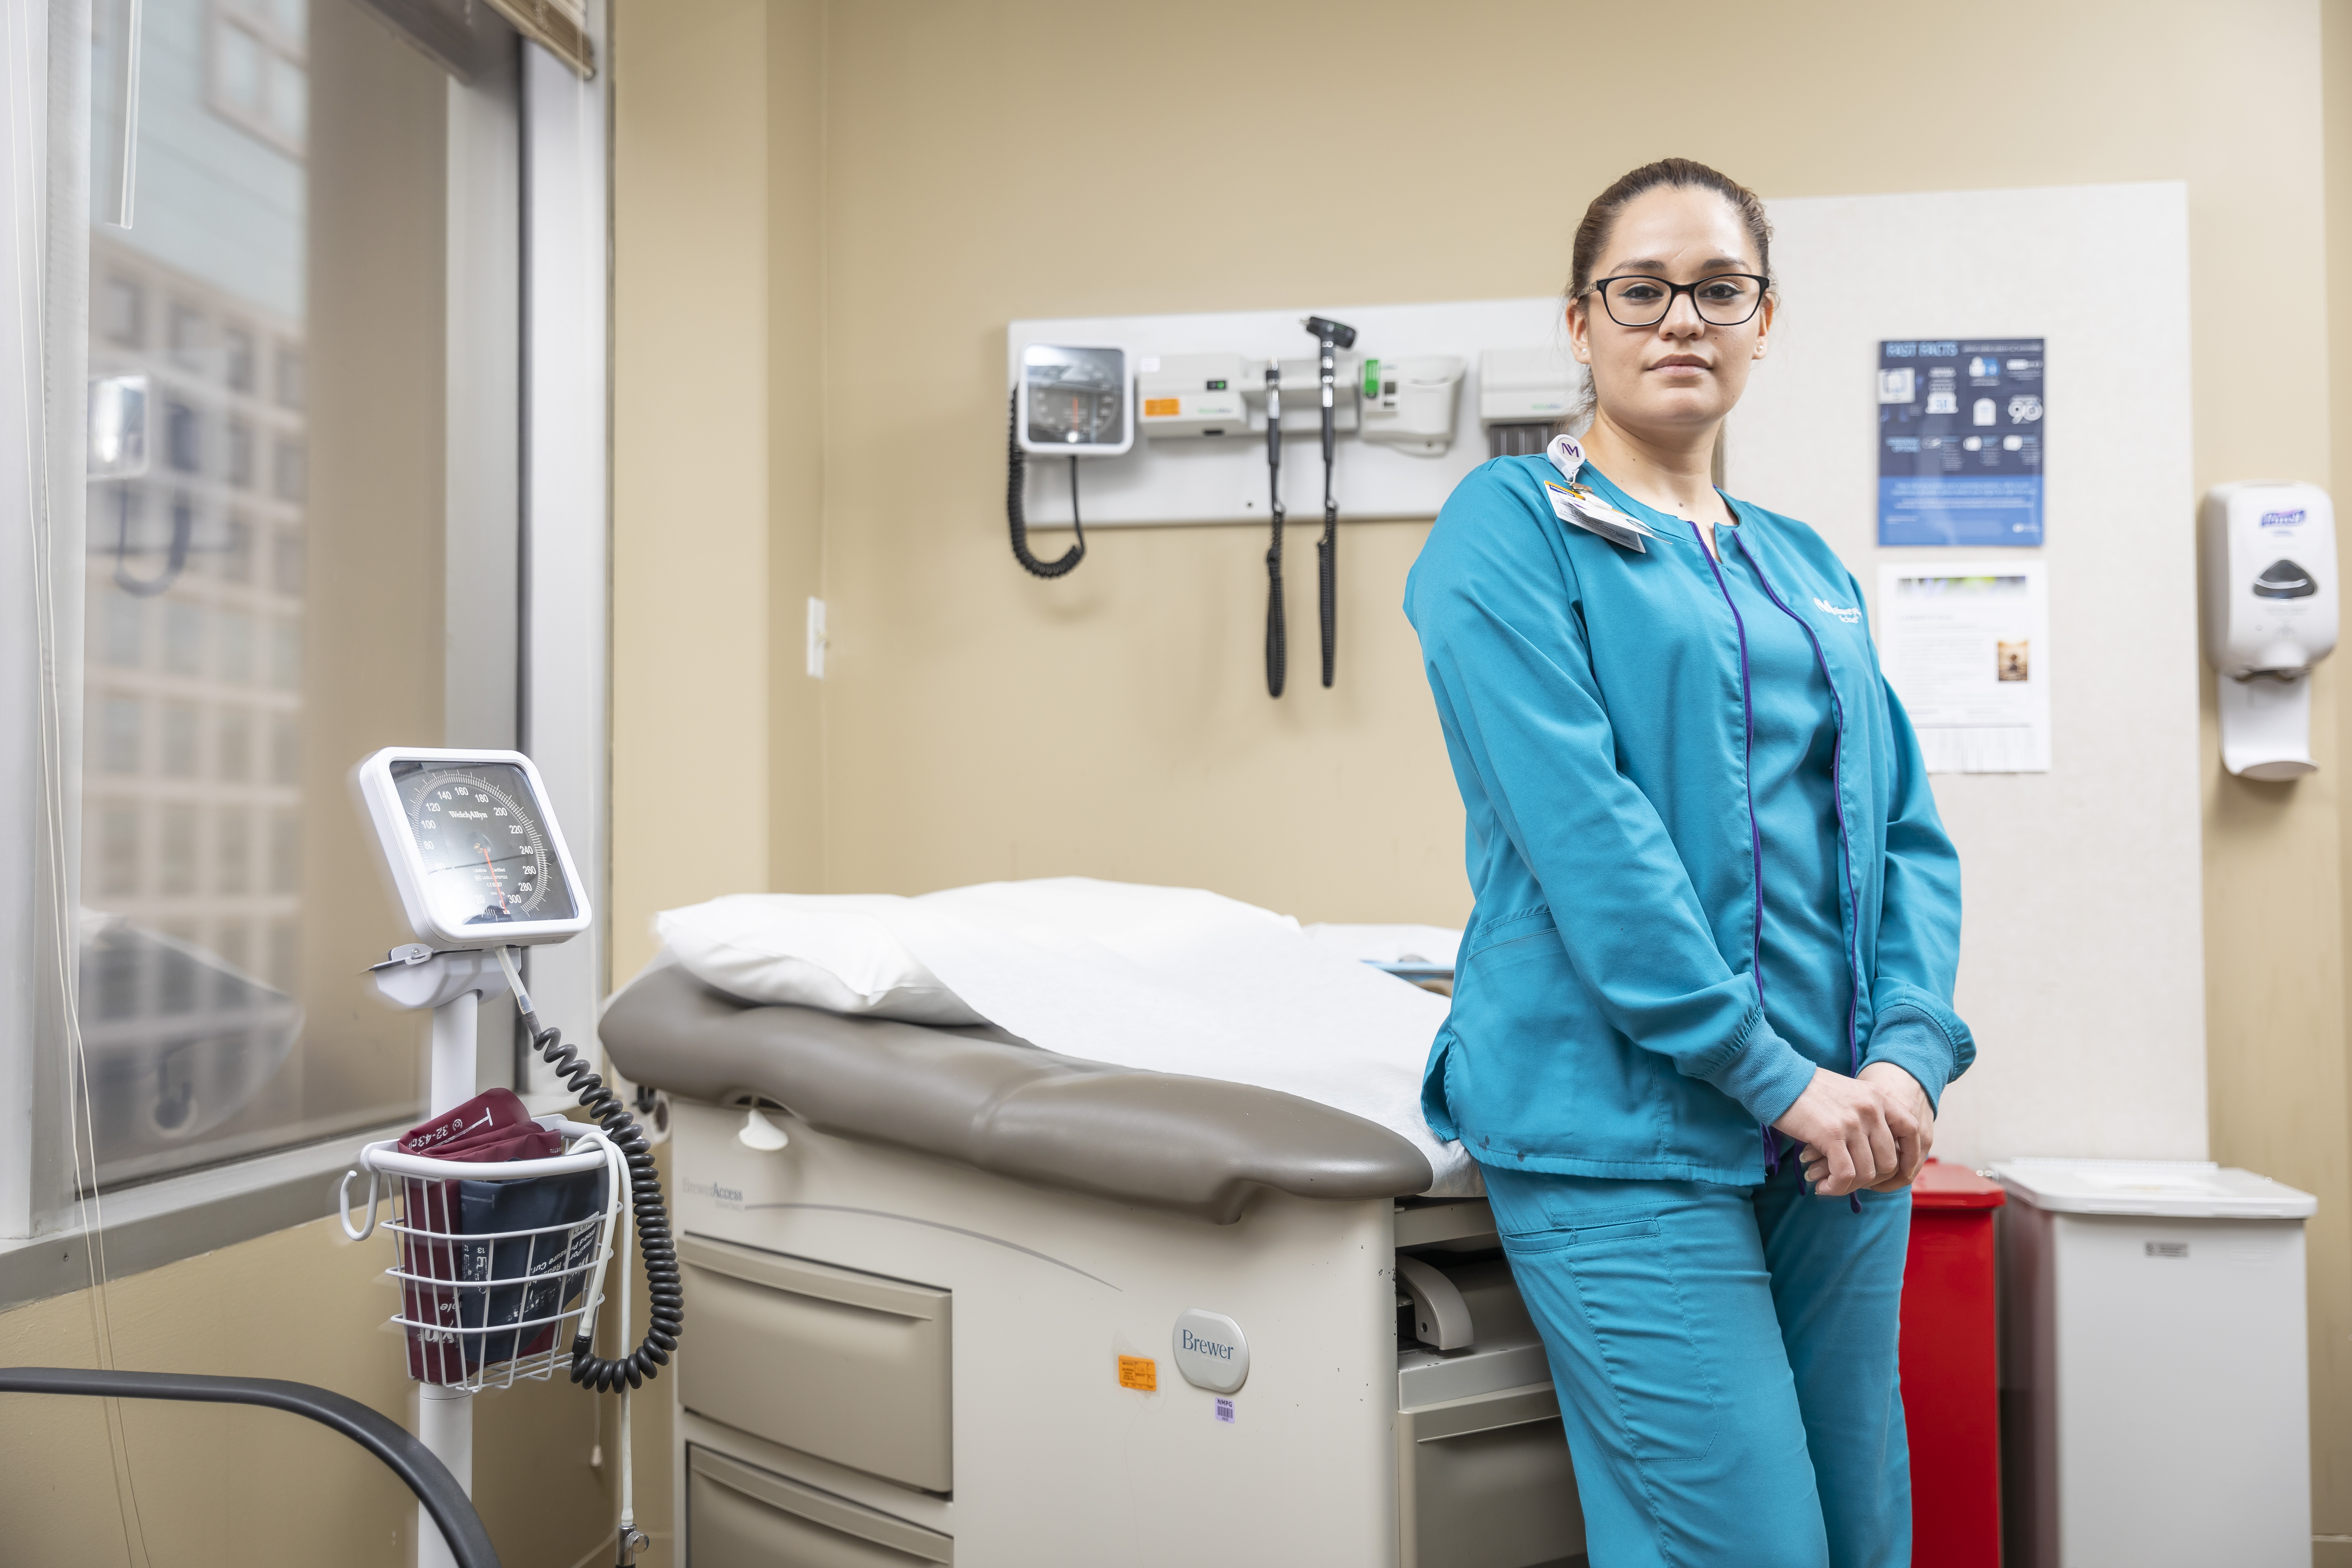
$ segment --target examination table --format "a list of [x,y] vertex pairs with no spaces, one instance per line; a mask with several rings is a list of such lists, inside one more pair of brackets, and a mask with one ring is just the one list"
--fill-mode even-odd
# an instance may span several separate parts
[[[1480,1199],[1427,1199],[1429,1160],[1390,1129],[1294,1095],[1217,1080],[1128,1069],[1045,1052],[990,1028],[943,1028],[733,1001],[674,966],[647,972],[610,1004],[600,1034],[618,1071],[674,1097],[673,1201],[688,1300],[676,1387],[682,1560],[695,1568],[832,1568],[960,1563],[969,1568],[1319,1564],[1444,1568],[1561,1568],[1584,1563],[1582,1524],[1549,1373]],[[746,1145],[746,1107],[758,1108],[790,1141],[772,1152]]]

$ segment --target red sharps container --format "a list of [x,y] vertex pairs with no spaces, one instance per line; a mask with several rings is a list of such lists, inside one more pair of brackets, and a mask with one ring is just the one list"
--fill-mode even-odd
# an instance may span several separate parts
[[1993,1210],[2005,1203],[2003,1188],[1965,1168],[1929,1160],[1913,1185],[1913,1211],[1901,1309],[1900,1374],[1912,1471],[1915,1568],[1996,1568],[2000,1559],[1997,1321]]

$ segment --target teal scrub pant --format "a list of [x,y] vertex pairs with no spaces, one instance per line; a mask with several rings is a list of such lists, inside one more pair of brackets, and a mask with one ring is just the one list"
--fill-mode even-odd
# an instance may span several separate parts
[[1910,1217],[1910,1194],[1863,1194],[1860,1214],[1846,1200],[1809,1197],[1791,1155],[1759,1186],[1598,1179],[1486,1168],[1487,1190],[1517,1282],[1544,1337],[1577,1476],[1593,1568],[1904,1568],[1911,1555],[1910,1469],[1897,1373],[1900,1293]]

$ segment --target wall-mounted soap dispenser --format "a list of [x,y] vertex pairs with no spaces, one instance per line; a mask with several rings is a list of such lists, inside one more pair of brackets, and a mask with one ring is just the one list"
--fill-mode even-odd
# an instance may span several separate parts
[[2200,517],[2205,649],[2218,675],[2222,762],[2231,773],[2267,782],[2290,780],[2317,769],[2310,754],[2310,672],[2336,646],[2338,631],[2336,540],[2331,500],[2316,486],[2293,481],[2246,481],[2218,486],[2205,496]]

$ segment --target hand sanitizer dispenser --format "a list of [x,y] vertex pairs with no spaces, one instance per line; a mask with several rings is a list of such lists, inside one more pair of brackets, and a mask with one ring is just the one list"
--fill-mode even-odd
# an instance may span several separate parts
[[2248,481],[2218,486],[2204,498],[2200,521],[2206,654],[2217,671],[2222,761],[2231,773],[2267,782],[2290,780],[2317,769],[2309,752],[2310,670],[2336,646],[2338,620],[2335,533],[2331,499],[2315,485],[2288,481]]

